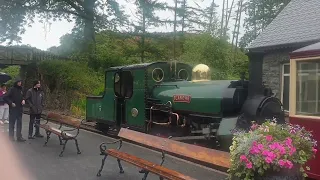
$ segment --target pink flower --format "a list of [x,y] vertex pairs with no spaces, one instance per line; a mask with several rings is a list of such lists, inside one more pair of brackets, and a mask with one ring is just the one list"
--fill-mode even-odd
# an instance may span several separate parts
[[282,155],[286,154],[286,151],[284,147],[283,146],[279,146],[278,149],[280,153],[280,155]]
[[276,157],[276,154],[272,152],[269,152],[267,157],[269,157],[272,162]]
[[287,160],[286,165],[287,163],[287,168],[290,169],[293,167],[293,163],[291,161]]
[[314,155],[317,151],[318,150],[313,147],[312,148],[312,150],[314,153]]
[[246,165],[246,166],[248,169],[252,169],[252,163],[250,162],[249,161]]
[[274,144],[270,144],[272,145],[269,145],[269,148],[272,150],[274,150],[278,147]]
[[294,154],[296,152],[296,148],[292,146],[288,148],[290,149],[289,153],[290,155]]
[[286,138],[285,142],[287,146],[291,146],[292,144],[292,140],[289,136],[288,138]]
[[258,154],[260,152],[258,148],[259,147],[254,146],[250,149],[250,153],[253,154]]
[[273,138],[271,135],[267,135],[266,138],[267,141],[271,142]]
[[255,130],[259,127],[258,126],[257,124],[253,124],[251,127],[251,130]]
[[293,167],[293,163],[291,161],[287,160],[279,160],[278,163],[282,169],[284,167],[290,169]]
[[266,157],[265,159],[266,163],[270,164],[270,162],[271,164],[273,160],[269,157]]
[[279,160],[278,162],[280,166],[280,167],[284,167],[286,162],[283,160]]
[[258,144],[257,148],[258,148],[261,152],[264,148],[263,144]]
[[267,156],[268,156],[269,152],[268,150],[264,150],[262,153],[262,155]]
[[241,161],[245,161],[246,162],[247,161],[247,157],[245,155],[241,155],[240,158]]

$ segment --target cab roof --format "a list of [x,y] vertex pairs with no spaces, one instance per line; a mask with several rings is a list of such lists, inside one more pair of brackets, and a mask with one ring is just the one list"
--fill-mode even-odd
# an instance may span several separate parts
[[[171,62],[169,61],[161,61],[157,62],[146,63],[134,64],[121,66],[111,67],[105,70],[107,71],[124,70],[129,70],[140,69],[144,69],[152,65],[157,64],[166,64]],[[187,64],[185,63],[177,62],[178,65],[178,63],[181,64]]]

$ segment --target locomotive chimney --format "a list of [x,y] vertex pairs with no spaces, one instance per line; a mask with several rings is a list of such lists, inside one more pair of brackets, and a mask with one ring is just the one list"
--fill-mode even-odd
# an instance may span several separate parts
[[257,95],[263,95],[262,78],[262,69],[264,53],[262,52],[253,52],[251,51],[247,53],[247,55],[249,59],[249,80],[248,93],[248,97],[251,98]]

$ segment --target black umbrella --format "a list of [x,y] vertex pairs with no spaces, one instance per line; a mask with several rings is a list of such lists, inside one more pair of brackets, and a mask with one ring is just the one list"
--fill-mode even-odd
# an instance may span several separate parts
[[1,72],[0,73],[0,83],[3,84],[1,83],[6,83],[8,81],[12,79],[13,78],[9,75],[5,73]]

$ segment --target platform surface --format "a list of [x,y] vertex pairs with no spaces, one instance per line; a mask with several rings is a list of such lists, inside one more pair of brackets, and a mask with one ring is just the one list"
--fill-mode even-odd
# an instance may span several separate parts
[[[129,164],[122,162],[125,173],[120,175],[116,159],[108,157],[100,178],[96,176],[97,172],[100,167],[103,156],[99,155],[99,145],[103,142],[114,141],[114,139],[108,137],[82,130],[78,136],[79,146],[83,154],[77,155],[74,141],[69,141],[67,145],[63,157],[58,157],[62,147],[59,143],[58,137],[52,134],[47,146],[48,147],[43,147],[46,138],[39,138],[32,140],[28,140],[24,143],[12,142],[16,154],[23,167],[29,172],[33,180],[117,180],[141,180],[144,175],[139,173],[137,168]],[[222,180],[226,178],[226,174],[215,170],[211,169],[186,161],[167,155],[164,166],[199,180]],[[157,163],[161,162],[161,154],[155,151],[124,142],[121,151],[126,152],[144,159]],[[23,137],[27,138],[28,131],[29,117],[28,115],[23,115]],[[0,133],[7,136],[7,132],[8,124],[0,127]],[[157,176],[150,174],[147,180],[159,180]],[[44,136],[45,134],[44,130],[40,131]],[[116,146],[110,146],[111,148]]]

